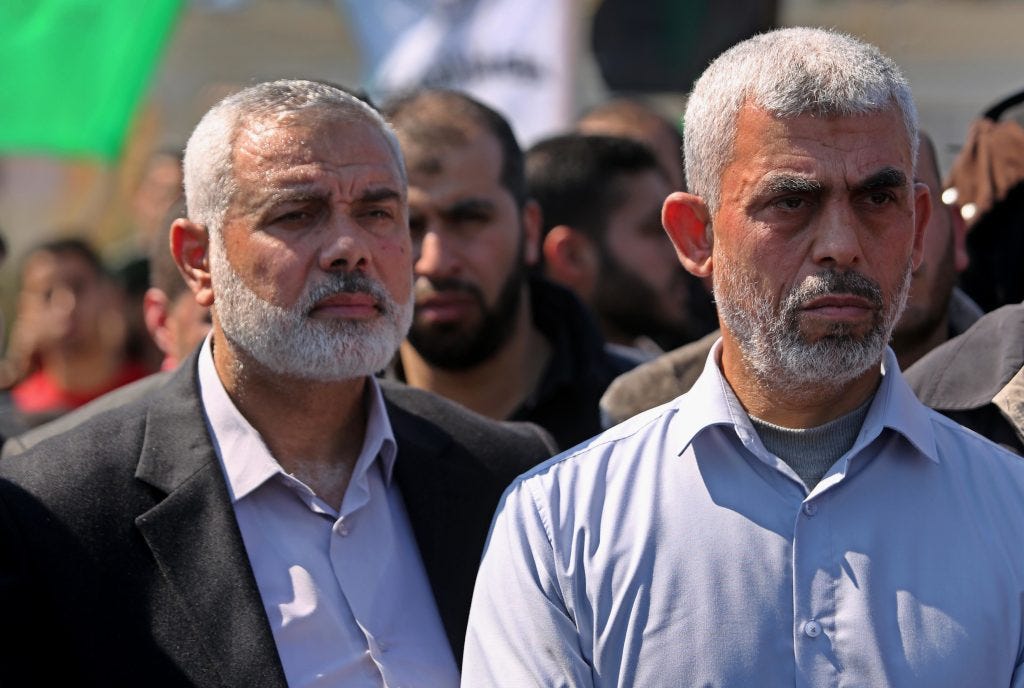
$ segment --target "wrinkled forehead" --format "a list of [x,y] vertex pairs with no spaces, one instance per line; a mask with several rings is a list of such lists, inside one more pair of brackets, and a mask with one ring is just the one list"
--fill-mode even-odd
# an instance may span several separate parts
[[744,107],[739,111],[730,167],[738,163],[743,166],[783,167],[810,173],[817,169],[836,168],[853,175],[872,173],[884,167],[902,170],[909,179],[914,168],[913,147],[898,112],[889,110],[853,115],[822,116],[815,114],[803,114],[792,116],[778,116],[756,107]]
[[259,165],[317,163],[315,162],[391,164],[397,169],[399,165],[385,135],[371,122],[362,119],[340,116],[322,109],[309,111],[282,113],[264,117],[244,123],[235,137],[233,152],[235,165],[248,161]]

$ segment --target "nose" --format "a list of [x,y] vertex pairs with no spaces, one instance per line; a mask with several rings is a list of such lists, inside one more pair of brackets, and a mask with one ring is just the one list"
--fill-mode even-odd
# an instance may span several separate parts
[[77,303],[77,299],[74,290],[70,287],[66,285],[58,285],[53,291],[49,303],[50,307],[61,313],[69,313],[73,312]]
[[365,271],[369,265],[371,258],[371,253],[364,230],[355,222],[348,218],[336,220],[328,230],[326,241],[320,252],[320,267],[325,271],[339,271],[344,272]]
[[812,256],[815,263],[824,267],[843,269],[858,265],[861,261],[862,256],[860,228],[855,213],[839,204],[831,204],[825,207],[819,217],[818,225],[814,234]]
[[441,231],[432,230],[424,233],[418,244],[414,270],[417,275],[435,278],[456,276],[460,271],[461,262],[458,256],[458,252],[452,240]]

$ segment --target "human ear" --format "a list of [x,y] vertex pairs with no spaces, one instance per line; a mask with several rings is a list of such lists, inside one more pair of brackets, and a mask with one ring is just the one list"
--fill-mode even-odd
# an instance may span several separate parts
[[710,276],[713,268],[713,236],[710,230],[710,217],[704,200],[696,195],[684,192],[674,192],[667,197],[663,205],[662,214],[662,223],[674,246],[680,262],[686,270],[698,277],[704,278]]
[[205,227],[182,217],[172,223],[170,231],[170,249],[178,268],[195,297],[197,303],[205,307],[212,306],[214,298],[208,260],[209,236]]
[[166,293],[156,287],[151,287],[145,293],[143,299],[143,316],[145,325],[151,337],[162,353],[167,354],[170,346],[170,337],[167,326],[169,303]]
[[528,266],[536,265],[539,259],[542,218],[541,208],[535,200],[528,200],[524,205],[522,212],[522,226],[524,234],[524,263]]
[[545,236],[542,245],[546,275],[549,279],[567,286],[588,302],[595,286],[599,265],[592,242],[586,235],[567,225],[559,225],[550,229]]

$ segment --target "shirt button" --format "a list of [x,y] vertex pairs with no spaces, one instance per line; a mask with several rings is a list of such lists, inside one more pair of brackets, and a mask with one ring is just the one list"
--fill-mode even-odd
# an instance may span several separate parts
[[806,636],[811,638],[815,638],[820,635],[822,630],[820,624],[814,620],[803,623],[803,631]]
[[804,513],[808,516],[814,516],[817,512],[818,509],[816,504],[812,502],[807,502],[803,504],[803,509]]
[[342,536],[346,536],[349,534],[349,530],[348,526],[343,523],[339,523],[337,528],[337,532]]

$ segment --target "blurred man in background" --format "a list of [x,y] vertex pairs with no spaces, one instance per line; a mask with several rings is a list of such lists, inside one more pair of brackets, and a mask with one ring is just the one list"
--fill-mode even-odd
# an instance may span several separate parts
[[591,315],[571,292],[529,273],[538,260],[541,220],[540,207],[526,195],[522,152],[505,118],[467,95],[449,91],[424,90],[386,105],[383,112],[396,128],[408,168],[410,220],[415,252],[416,304],[413,325],[391,373],[413,386],[439,393],[493,419],[530,420],[549,430],[563,448],[589,438],[599,429],[598,400],[610,381],[634,362],[607,352]]
[[[149,287],[144,294],[142,307],[143,317],[148,333],[163,355],[161,370],[172,370],[198,346],[209,331],[211,324],[211,310],[199,304],[183,279],[171,253],[166,233],[159,233],[152,238],[148,257],[149,269]],[[185,217],[186,210],[183,202],[176,205],[167,216],[167,227],[175,217]]]
[[527,193],[540,204],[543,219],[542,250],[544,274],[550,279],[571,289],[596,315],[606,340],[624,352],[651,356],[696,338],[689,324],[686,275],[661,224],[661,205],[673,188],[650,148],[631,139],[607,136],[568,134],[543,140],[526,152]]

